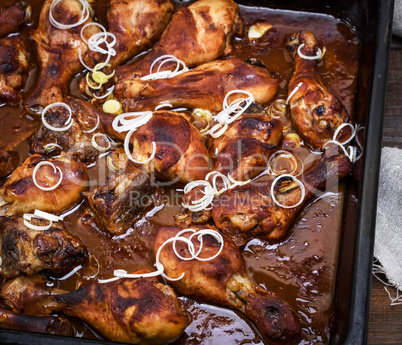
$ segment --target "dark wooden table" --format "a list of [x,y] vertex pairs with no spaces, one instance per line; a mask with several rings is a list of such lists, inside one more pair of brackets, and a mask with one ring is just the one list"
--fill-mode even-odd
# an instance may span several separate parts
[[[368,344],[371,345],[402,345],[402,305],[390,306],[390,300],[384,288],[383,284],[373,277],[371,297],[370,314],[368,336]],[[402,40],[394,38],[392,44],[388,80],[388,85],[383,135],[383,146],[397,147],[402,148]],[[396,289],[389,288],[390,293],[394,296],[396,295]]]

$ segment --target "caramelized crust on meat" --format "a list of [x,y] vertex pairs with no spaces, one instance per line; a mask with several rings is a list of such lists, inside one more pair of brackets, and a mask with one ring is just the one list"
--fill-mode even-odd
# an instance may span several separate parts
[[[318,51],[317,43],[313,35],[308,31],[303,31],[288,36],[288,42],[287,46],[295,63],[295,71],[289,83],[289,96],[298,87],[297,91],[290,97],[289,102],[291,113],[291,120],[294,127],[299,134],[308,144],[314,148],[322,147],[328,140],[332,140],[334,133],[339,126],[349,120],[349,116],[346,109],[339,100],[323,82],[317,66],[317,60],[310,60],[302,58],[298,53],[299,46],[304,45],[300,49],[302,54],[309,56],[315,56]],[[341,142],[351,135],[349,128],[336,138]]]
[[23,2],[15,1],[13,5],[8,7],[4,7],[0,9],[0,38],[4,37],[8,35],[17,31],[21,25],[21,24],[30,20],[32,10],[30,6]]
[[[306,193],[304,199],[297,207],[289,208],[282,208],[274,202],[271,196],[271,184],[276,176],[265,175],[248,184],[225,191],[214,199],[212,211],[212,216],[216,226],[239,246],[244,245],[250,238],[257,237],[269,240],[278,240],[284,237],[297,216],[301,211],[307,201],[312,197],[314,192],[332,184],[350,173],[352,165],[349,158],[342,153],[338,153],[338,147],[331,146],[325,152],[322,157],[311,170],[303,174],[299,179],[305,187]],[[279,203],[286,206],[296,205],[302,197],[300,187],[288,177],[284,177],[275,184],[274,192]]]
[[[226,93],[235,90],[242,90],[250,92],[258,103],[266,104],[276,95],[278,87],[278,80],[273,78],[267,69],[248,64],[236,58],[231,58],[227,60],[218,60],[204,64],[190,71],[172,78],[152,80],[131,79],[122,81],[125,85],[116,87],[123,90],[123,107],[125,111],[131,111],[154,110],[159,104],[167,102],[176,107],[201,108],[217,113],[223,109],[223,103]],[[228,104],[236,99],[245,95],[240,93],[229,97]]]
[[90,192],[83,193],[91,209],[94,213],[97,221],[102,225],[104,229],[112,234],[122,234],[130,227],[137,218],[153,205],[153,194],[156,189],[148,175],[132,165],[128,165],[125,170],[119,172],[111,176],[106,183],[97,187]]
[[[169,282],[176,290],[185,295],[198,298],[205,301],[237,308],[251,318],[265,338],[272,344],[295,344],[300,338],[301,330],[299,321],[294,311],[274,294],[255,285],[248,277],[245,272],[244,262],[240,252],[232,242],[223,235],[224,241],[223,249],[215,259],[204,261],[194,260],[182,260],[175,254],[171,243],[167,244],[160,252],[160,261],[163,265],[166,273],[169,277],[176,278],[184,274],[183,278],[176,281]],[[179,227],[161,227],[156,234],[154,248],[155,254],[165,241],[175,236],[183,229]],[[211,235],[203,236],[203,248],[199,256],[201,258],[207,258],[212,257],[218,252],[220,245]],[[188,247],[181,241],[176,241],[176,248],[179,254],[184,257],[189,257]],[[198,230],[207,228],[217,231],[212,226],[194,226],[193,229]],[[199,240],[193,237],[196,252],[198,252],[200,244]],[[181,236],[188,237],[193,233],[187,232]]]
[[[91,104],[85,101],[71,97],[66,97],[65,102],[71,108],[73,125],[68,130],[62,131],[55,131],[47,128],[42,122],[29,140],[30,146],[30,152],[42,155],[51,156],[59,155],[63,151],[70,157],[75,160],[87,163],[91,163],[95,162],[99,155],[99,151],[94,148],[92,144],[92,137],[97,133],[103,133],[103,126],[99,123],[98,117],[101,111]],[[46,121],[52,126],[61,128],[66,126],[65,123],[68,118],[68,111],[63,107],[57,107],[49,110],[46,114]],[[51,144],[58,144],[49,150]]]
[[[146,57],[137,63],[127,66],[121,66],[116,69],[117,82],[117,86],[115,90],[116,94],[121,96],[124,92],[120,88],[124,85],[124,81],[132,80],[149,74],[151,65],[155,59],[164,55],[173,55],[184,62],[189,67],[193,67],[216,59],[224,54],[228,54],[231,50],[230,42],[233,34],[241,31],[242,27],[242,23],[238,13],[238,6],[233,0],[198,0],[189,6],[182,8],[174,14],[172,19],[156,45]],[[171,68],[173,64],[166,63],[163,68]]]
[[[80,264],[88,260],[88,253],[83,243],[76,237],[68,233],[61,222],[54,223],[50,229],[42,231],[34,230],[27,227],[24,223],[24,219],[20,216],[12,216],[10,217],[0,217],[1,245],[1,274],[8,278],[17,276],[23,273],[28,275],[32,275],[41,271],[45,271],[55,275],[62,275],[67,273]],[[31,223],[35,225],[46,225],[49,221],[38,221],[32,220]]]
[[24,85],[27,76],[29,60],[29,54],[27,51],[23,40],[19,37],[12,37],[0,39],[0,103],[8,103],[15,104],[19,103],[21,99],[21,95],[18,90]]
[[20,161],[18,152],[14,151],[7,151],[0,149],[0,177],[4,177],[12,173],[17,166],[19,165]]
[[[86,190],[88,186],[88,171],[86,165],[70,159],[63,155],[59,157],[46,160],[52,163],[62,171],[63,177],[59,186],[53,190],[49,191],[45,191],[40,189],[34,184],[32,176],[36,165],[46,159],[44,157],[35,154],[29,157],[17,168],[13,172],[4,185],[0,188],[0,194],[6,202],[11,203],[6,215],[21,214],[34,211],[36,209],[47,212],[59,214],[76,204],[81,200],[81,192]],[[37,184],[47,187],[53,186],[59,181],[60,175],[58,170],[55,172],[52,166],[46,165],[39,168],[36,175]]]
[[210,153],[213,163],[213,170],[219,171],[225,175],[229,174],[236,180],[246,180],[254,177],[266,169],[267,163],[270,155],[279,148],[283,136],[282,132],[283,128],[281,121],[276,119],[269,120],[263,116],[259,115],[254,115],[250,116],[245,116],[233,122],[222,136],[212,140],[212,145],[210,149]]
[[[117,281],[106,283],[93,283],[70,293],[47,297],[41,302],[49,312],[60,311],[67,315],[77,317],[89,324],[109,340],[139,344],[163,344],[171,342],[180,336],[189,323],[188,317],[182,312],[176,296],[170,287],[159,283],[155,278],[123,278]],[[135,273],[147,273],[151,271],[145,269]]]

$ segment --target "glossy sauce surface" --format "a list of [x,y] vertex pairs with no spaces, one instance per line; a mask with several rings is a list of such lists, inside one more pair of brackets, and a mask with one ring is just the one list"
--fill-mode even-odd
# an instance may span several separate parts
[[[256,239],[249,242],[242,251],[249,276],[256,283],[275,292],[296,311],[302,323],[303,333],[301,344],[325,344],[329,342],[331,321],[333,316],[334,290],[342,221],[342,208],[345,187],[341,183],[307,205],[292,227],[287,238],[278,243],[268,243]],[[310,30],[315,36],[321,49],[325,46],[326,50],[325,56],[318,64],[325,81],[344,104],[352,116],[357,73],[359,48],[357,36],[353,29],[336,18],[327,15],[254,8],[241,6],[240,15],[244,21],[244,38],[235,38],[232,55],[242,59],[257,58],[280,80],[278,98],[287,98],[287,85],[293,73],[293,64],[285,48],[285,36],[303,29]],[[173,216],[180,208],[182,194],[174,188],[165,188],[162,197],[165,202],[138,219],[125,235],[114,237],[101,231],[86,213],[86,203],[79,204],[65,219],[65,226],[72,233],[80,237],[92,255],[90,265],[66,280],[49,279],[49,284],[64,289],[73,290],[94,280],[91,276],[96,274],[96,278],[110,278],[117,267],[131,272],[144,266],[154,270],[153,238],[158,225],[174,225]],[[192,322],[176,344],[263,344],[255,327],[238,312],[181,297],[183,304],[191,315]],[[28,156],[27,138],[40,121],[25,114],[21,106],[1,106],[0,111],[0,148],[18,150],[22,161]],[[42,0],[34,0],[29,2],[33,8],[34,20],[31,26],[23,28],[21,33],[30,48],[31,58],[31,72],[23,94],[27,94],[35,81],[37,74],[33,42],[29,38],[29,30],[36,27]],[[107,169],[105,157],[101,155],[97,163],[90,167],[90,178],[95,185],[104,183],[111,172]],[[248,28],[256,22],[268,22],[274,26],[263,37],[253,42],[247,39]],[[304,161],[307,169],[319,156],[311,154],[307,147],[293,151]],[[101,22],[106,26],[107,1],[99,1],[96,6],[96,12]],[[77,321],[75,325],[79,337],[97,337],[96,333]],[[74,79],[70,86],[70,93],[75,96],[82,97],[77,89],[77,82],[82,74]],[[289,121],[283,118],[288,131],[292,132]],[[184,3],[177,3],[178,8]]]

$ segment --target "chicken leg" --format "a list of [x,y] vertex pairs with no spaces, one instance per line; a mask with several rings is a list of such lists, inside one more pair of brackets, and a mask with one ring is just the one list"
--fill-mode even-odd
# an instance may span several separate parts
[[0,38],[5,37],[10,34],[15,32],[18,30],[22,23],[29,21],[32,13],[32,8],[25,3],[24,2],[16,1],[12,6],[6,7],[1,8],[0,13]]
[[[248,316],[257,326],[260,331],[270,344],[295,344],[300,337],[301,331],[300,323],[295,313],[281,300],[273,293],[260,288],[250,281],[245,272],[244,261],[238,249],[227,237],[223,236],[224,243],[223,248],[219,255],[210,261],[182,260],[174,253],[172,244],[168,244],[160,251],[160,261],[163,266],[166,274],[173,279],[184,274],[183,278],[169,283],[181,294],[201,299],[205,301],[237,308]],[[160,227],[156,233],[154,248],[155,254],[165,241],[177,235],[183,229],[179,227]],[[220,245],[212,236],[207,235],[203,237],[203,245],[200,257],[205,259],[213,256],[218,252]],[[188,247],[180,241],[176,241],[176,248],[179,254],[184,257],[189,257]],[[194,230],[207,229],[217,231],[211,226],[193,226]],[[192,238],[196,253],[199,249],[200,243],[198,239]],[[192,232],[180,235],[188,238]]]
[[[139,344],[162,344],[170,342],[179,337],[189,323],[187,316],[181,311],[178,300],[172,289],[168,286],[158,283],[155,278],[141,278],[137,279],[123,278],[119,280],[107,283],[93,283],[70,293],[46,297],[40,302],[48,312],[61,311],[65,314],[79,318],[93,327],[109,340]],[[150,270],[143,270],[135,273],[146,273]]]
[[[339,100],[323,82],[317,66],[317,60],[306,59],[299,55],[299,52],[309,57],[316,56],[318,52],[317,42],[311,32],[307,31],[300,31],[302,32],[288,36],[288,40],[287,47],[295,63],[295,71],[289,83],[289,102],[292,124],[301,137],[313,148],[321,148],[328,140],[332,140],[335,132],[338,127],[349,120],[349,116],[346,109]],[[341,142],[351,135],[349,127],[339,134],[337,139]]]

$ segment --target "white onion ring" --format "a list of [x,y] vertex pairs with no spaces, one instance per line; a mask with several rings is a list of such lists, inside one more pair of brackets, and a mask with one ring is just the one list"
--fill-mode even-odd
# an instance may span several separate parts
[[[61,167],[56,166],[52,163],[48,161],[41,161],[43,162],[39,162],[35,167],[33,172],[32,179],[35,185],[35,186],[44,191],[50,191],[56,189],[60,184],[63,178],[63,174],[60,168]],[[37,172],[41,166],[45,166],[43,165],[48,165],[53,167],[55,173],[56,173],[58,169],[60,176],[59,180],[54,186],[50,187],[44,187],[39,185],[36,180],[36,176]]]
[[[51,104],[44,108],[42,112],[42,122],[44,126],[51,130],[59,132],[69,130],[73,124],[72,117],[72,111],[70,107],[65,103],[61,102],[57,102],[52,104]],[[47,123],[46,118],[45,120],[45,115],[49,109],[53,108],[56,107],[63,107],[67,109],[69,113],[69,118],[65,121],[64,125],[66,125],[65,127],[57,128],[59,127],[54,127]]]
[[268,161],[267,166],[268,170],[267,171],[269,175],[278,175],[271,167],[271,163],[277,155],[288,155],[293,162],[295,163],[295,167],[292,171],[287,174],[289,174],[296,177],[303,173],[304,169],[304,165],[302,161],[300,159],[301,166],[301,170],[299,174],[297,175],[293,175],[297,170],[298,166],[298,162],[296,156],[292,153],[288,151],[284,150],[278,150],[271,155]]
[[80,25],[86,21],[89,17],[89,13],[88,2],[85,0],[78,0],[76,1],[80,2],[83,8],[81,12],[81,17],[78,21],[78,22],[71,24],[64,24],[57,22],[54,18],[52,13],[54,9],[62,0],[53,0],[52,4],[50,5],[49,14],[49,20],[51,24],[55,27],[59,29],[64,30],[70,29]]
[[305,44],[303,43],[298,47],[297,51],[298,55],[302,58],[308,60],[319,60],[321,59],[323,55],[322,52],[320,48],[317,48],[317,52],[315,56],[308,56],[304,54],[301,52],[301,48],[305,46]]
[[288,104],[290,100],[293,96],[300,88],[302,86],[303,82],[299,82],[298,84],[292,91],[289,95],[285,103],[286,105]]
[[[305,188],[302,182],[292,175],[288,174],[284,174],[276,177],[272,182],[270,192],[271,192],[271,196],[274,202],[280,207],[288,209],[293,208],[298,206],[304,201],[305,195]],[[299,201],[295,205],[289,206],[283,205],[278,202],[275,196],[274,192],[274,188],[277,182],[284,177],[288,177],[292,179],[293,181],[297,183],[301,190],[301,196]]]
[[152,152],[148,159],[141,161],[135,160],[132,155],[129,147],[130,141],[132,135],[136,130],[137,128],[134,129],[129,131],[126,136],[124,142],[124,146],[125,152],[128,158],[132,161],[137,164],[144,164],[148,163],[155,157],[156,151],[156,144],[153,140],[152,145]]
[[[356,134],[356,127],[349,123],[343,123],[338,127],[334,133],[333,138],[334,141],[338,141],[341,145],[345,145],[351,141],[352,141]],[[340,142],[337,140],[337,136],[338,136],[340,132],[344,127],[351,127],[352,133],[350,137],[346,140],[344,142]]]
[[[150,67],[150,74],[146,76],[141,77],[140,79],[145,81],[146,80],[152,80],[170,78],[174,77],[183,73],[189,71],[185,63],[181,60],[172,55],[163,55],[154,60]],[[168,70],[164,71],[160,71],[161,67],[168,62],[176,62],[176,67],[174,71]],[[153,69],[156,63],[162,60],[158,67],[157,72],[153,73]],[[182,70],[179,68],[182,67]]]
[[[97,133],[93,135],[91,141],[93,147],[97,150],[101,152],[105,152],[109,150],[111,147],[111,140],[106,134],[102,133]],[[96,141],[97,136],[98,137],[103,137],[107,143],[108,144],[107,147],[103,147],[99,145]]]
[[106,90],[107,91],[104,95],[100,96],[98,96],[95,94],[92,95],[97,99],[103,99],[109,96],[114,90],[115,86],[113,84],[111,87]]
[[[153,115],[152,111],[145,111],[143,112],[136,112],[124,113],[119,115],[115,117],[112,123],[113,129],[119,133],[136,129],[147,123],[151,119]],[[133,119],[125,119],[128,117],[136,117]]]
[[34,218],[39,219],[44,219],[40,217],[33,214],[24,214],[23,217],[24,221],[24,225],[29,228],[33,230],[40,231],[45,231],[51,228],[51,227],[53,223],[50,219],[49,221],[49,224],[44,226],[40,226],[34,225],[29,222],[30,221]]

